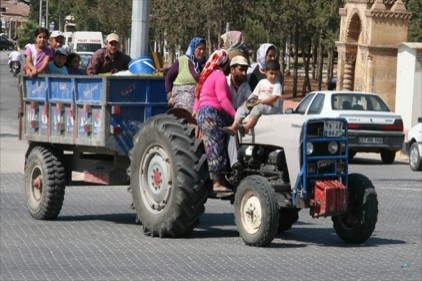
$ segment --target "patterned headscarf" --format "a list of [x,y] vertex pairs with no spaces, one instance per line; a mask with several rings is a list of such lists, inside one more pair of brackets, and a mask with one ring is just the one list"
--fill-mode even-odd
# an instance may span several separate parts
[[203,85],[208,76],[216,69],[225,64],[228,60],[228,54],[227,50],[223,49],[220,49],[213,52],[207,61],[203,70],[201,73],[195,92],[196,93],[196,97],[199,98],[202,88]]
[[242,45],[243,45],[243,36],[242,32],[238,31],[229,31],[220,36],[224,43],[224,45],[225,49],[229,51],[233,49],[235,49]]
[[193,63],[195,68],[195,70],[197,73],[201,72],[203,68],[206,61],[206,57],[205,56],[200,60],[196,59],[194,55],[194,52],[200,43],[205,43],[206,42],[204,38],[198,37],[194,37],[191,41],[185,54]]
[[265,70],[266,68],[266,56],[269,48],[272,47],[276,50],[276,54],[277,54],[277,50],[274,44],[268,43],[263,43],[265,44],[261,44],[257,51],[257,62],[259,66],[262,70]]

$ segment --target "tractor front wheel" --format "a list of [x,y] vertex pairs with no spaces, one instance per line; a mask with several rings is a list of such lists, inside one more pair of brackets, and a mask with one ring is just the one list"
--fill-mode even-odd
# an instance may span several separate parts
[[270,244],[276,235],[278,230],[279,218],[278,208],[276,198],[272,187],[266,178],[254,175],[246,177],[240,184],[237,189],[235,196],[234,206],[235,210],[235,220],[240,235],[246,244],[250,246],[256,246],[260,247]]
[[374,187],[371,181],[367,177],[360,174],[351,174],[349,177],[348,191],[349,189],[347,211],[343,214],[332,217],[334,227],[337,234],[341,239],[347,243],[354,243],[359,244],[365,242],[373,233],[377,221],[378,209],[378,204],[377,195]]

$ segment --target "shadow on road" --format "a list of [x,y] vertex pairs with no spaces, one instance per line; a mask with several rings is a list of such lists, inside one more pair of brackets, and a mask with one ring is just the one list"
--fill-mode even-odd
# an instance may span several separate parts
[[78,221],[107,221],[116,223],[121,224],[138,224],[135,222],[136,216],[136,214],[126,213],[121,213],[119,214],[105,214],[97,215],[99,214],[93,215],[71,216],[60,216],[54,220],[57,221],[64,221],[62,222],[71,221],[73,222]]

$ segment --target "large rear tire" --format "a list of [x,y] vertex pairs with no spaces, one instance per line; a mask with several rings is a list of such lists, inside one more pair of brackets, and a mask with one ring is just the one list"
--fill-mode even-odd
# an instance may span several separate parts
[[148,120],[134,139],[134,147],[130,154],[131,161],[130,170],[130,187],[137,216],[147,235],[163,237],[182,237],[190,234],[198,224],[200,215],[204,212],[204,204],[207,198],[208,192],[204,185],[208,175],[206,156],[204,155],[202,142],[195,138],[194,129],[187,126],[185,119],[178,119],[174,115],[163,114],[152,117]]
[[27,207],[31,216],[36,219],[41,220],[51,220],[56,218],[59,214],[63,205],[65,190],[65,171],[63,162],[58,154],[52,149],[48,147],[38,146],[30,147],[30,150],[25,165],[25,192],[27,203]]
[[235,212],[235,221],[240,235],[245,243],[250,246],[258,246],[256,247],[266,246],[272,242],[278,231],[279,215],[277,203],[275,194],[271,185],[265,177],[253,175],[255,176],[249,176],[242,180],[236,191],[234,204]]
[[378,204],[377,195],[374,187],[371,181],[367,177],[360,174],[350,174],[349,176],[348,191],[349,189],[347,211],[340,215],[332,217],[333,225],[338,236],[347,243],[354,243],[359,244],[365,242],[372,234],[376,226],[378,211]]

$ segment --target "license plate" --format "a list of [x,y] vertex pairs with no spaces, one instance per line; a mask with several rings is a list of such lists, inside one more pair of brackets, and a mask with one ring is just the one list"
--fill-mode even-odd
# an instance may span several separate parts
[[382,144],[383,142],[383,138],[381,137],[359,137],[359,143],[370,144]]
[[338,121],[325,121],[324,124],[324,137],[338,137],[342,135],[342,122]]

